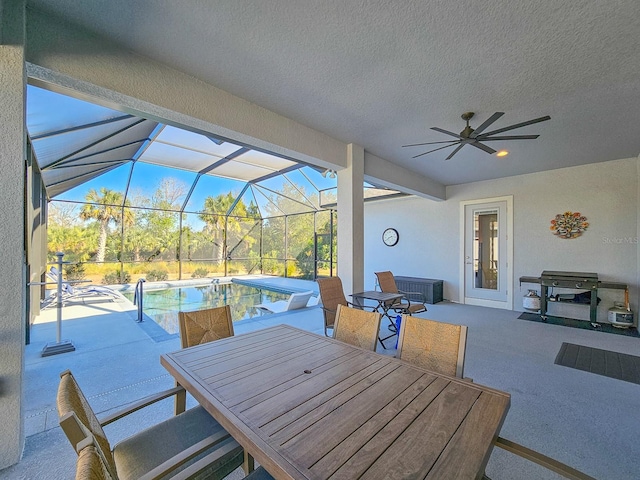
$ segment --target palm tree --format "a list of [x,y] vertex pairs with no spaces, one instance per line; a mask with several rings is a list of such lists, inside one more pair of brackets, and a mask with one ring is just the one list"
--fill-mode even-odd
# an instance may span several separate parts
[[234,197],[230,192],[227,194],[221,194],[215,197],[210,196],[205,199],[202,213],[199,214],[199,218],[206,223],[204,231],[212,237],[213,243],[217,248],[215,257],[218,261],[222,261],[224,257],[224,220],[226,213],[234,201]]
[[226,194],[220,194],[214,198],[210,196],[205,199],[202,212],[199,214],[199,218],[206,224],[203,233],[210,235],[217,250],[216,254],[214,258],[219,261],[223,260],[226,254],[224,242],[225,232],[225,218],[227,219],[226,226],[228,233],[241,231],[242,228],[238,217],[259,219],[259,212],[256,205],[251,202],[248,207],[241,198],[236,204],[232,213],[234,216],[227,217],[227,213],[235,201],[235,196],[230,192]]
[[107,237],[109,232],[109,223],[117,224],[124,221],[125,225],[129,225],[133,223],[133,214],[129,209],[125,209],[123,218],[123,196],[121,192],[114,191],[103,187],[99,193],[94,189],[90,189],[84,199],[89,203],[84,205],[79,216],[84,220],[96,220],[99,224],[100,229],[98,250],[96,258],[96,262],[103,262],[105,258],[106,252]]

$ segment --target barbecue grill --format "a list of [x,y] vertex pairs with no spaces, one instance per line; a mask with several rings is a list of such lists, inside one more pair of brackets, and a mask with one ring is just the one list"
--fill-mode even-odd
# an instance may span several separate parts
[[540,278],[542,285],[548,287],[568,288],[589,290],[598,288],[598,273],[592,273],[571,272],[553,271],[544,270]]
[[[541,285],[540,312],[541,317],[546,320],[547,316],[546,312],[548,297],[548,288],[552,287],[583,290],[590,292],[590,320],[594,325],[597,321],[597,307],[598,301],[597,292],[599,288],[612,289],[624,289],[627,296],[628,294],[628,285],[621,283],[598,280],[598,274],[594,273],[552,271],[544,270],[540,277],[520,277],[520,283],[536,283]],[[628,304],[625,300],[625,306],[628,310]],[[559,294],[556,298],[560,298]]]
[[547,316],[546,312],[547,308],[548,294],[548,288],[551,287],[586,290],[590,291],[590,322],[596,322],[597,316],[597,303],[598,275],[595,273],[552,271],[544,270],[539,279],[541,286],[541,303],[540,314],[542,319],[546,320]]

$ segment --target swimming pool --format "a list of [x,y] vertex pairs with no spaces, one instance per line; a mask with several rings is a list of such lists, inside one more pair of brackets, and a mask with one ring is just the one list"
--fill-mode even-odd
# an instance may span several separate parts
[[[179,333],[178,311],[193,311],[230,304],[232,319],[236,321],[257,316],[261,314],[254,306],[261,303],[287,299],[289,294],[233,283],[228,284],[208,284],[200,286],[190,286],[168,288],[159,290],[145,289],[143,297],[143,312],[170,334]],[[123,295],[133,302],[133,292],[123,292]]]

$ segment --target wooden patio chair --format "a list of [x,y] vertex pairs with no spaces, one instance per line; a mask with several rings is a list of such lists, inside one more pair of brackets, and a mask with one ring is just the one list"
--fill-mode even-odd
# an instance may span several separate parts
[[224,306],[188,312],[179,312],[179,325],[181,342],[182,348],[185,348],[229,337],[234,336],[234,332],[230,308],[228,304]]
[[397,351],[397,358],[438,373],[463,378],[464,362],[466,346],[467,330],[466,326],[452,324],[403,315],[400,328]]
[[[230,307],[228,304],[223,306],[188,312],[179,312],[179,324],[181,343],[182,348],[186,348],[225,338],[234,336],[234,331]],[[175,395],[175,411],[176,415],[186,410],[186,390]],[[244,455],[243,468],[246,472],[250,472],[254,470],[253,458],[245,451]]]
[[[400,328],[397,357],[408,362],[439,373],[463,378],[464,360],[466,345],[467,327],[463,326],[403,315]],[[566,478],[574,480],[595,480],[595,479],[573,468],[554,459],[503,437],[497,437],[494,445],[546,468]],[[491,480],[485,473],[482,480]]]
[[[558,474],[564,478],[575,480],[596,480],[595,478],[588,475],[541,453],[519,444],[499,436],[494,442],[494,445],[543,467]],[[492,480],[484,473],[481,480]]]
[[102,427],[160,400],[170,397],[184,388],[176,387],[145,398],[134,403],[124,410],[114,413],[99,421],[69,369],[68,370],[62,373],[57,396],[57,406],[60,425],[79,457],[77,464],[77,479],[117,479],[124,480],[160,478],[193,478],[200,475],[213,479],[222,479],[244,463],[243,449],[218,422],[200,406],[191,409],[122,440],[112,449]]
[[334,329],[334,326],[338,305],[357,307],[355,304],[347,301],[345,297],[341,280],[339,277],[329,277],[325,278],[317,279],[324,317],[324,326],[325,336],[329,336],[327,331],[329,328]]
[[[409,292],[398,290],[393,274],[389,271],[384,272],[375,272],[381,291],[388,293],[400,293],[404,295],[404,298],[399,301],[392,302],[389,308],[400,314],[411,315],[428,311],[427,310],[426,301],[422,292]],[[421,300],[416,300],[417,297]]]
[[380,328],[381,315],[376,312],[371,312],[356,308],[351,308],[344,305],[338,305],[337,310],[334,327],[333,338],[367,350],[375,351],[377,341]]

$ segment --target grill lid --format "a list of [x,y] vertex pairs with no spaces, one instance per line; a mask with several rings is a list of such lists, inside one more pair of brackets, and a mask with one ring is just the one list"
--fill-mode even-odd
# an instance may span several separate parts
[[579,280],[586,281],[597,281],[598,277],[597,273],[572,272],[560,271],[552,271],[544,270],[541,276],[542,278],[553,279]]
[[569,288],[596,288],[598,283],[598,277],[597,273],[572,272],[554,271],[543,271],[541,277],[541,284],[547,286],[553,286]]

